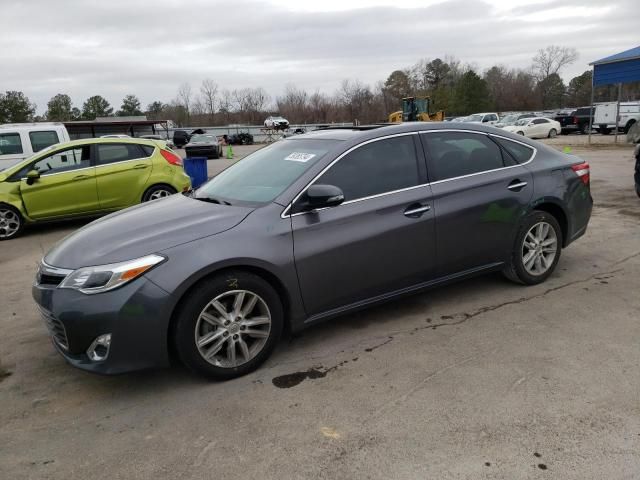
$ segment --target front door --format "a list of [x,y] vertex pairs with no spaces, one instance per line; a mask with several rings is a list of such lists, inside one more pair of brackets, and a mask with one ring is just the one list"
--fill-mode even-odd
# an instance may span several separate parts
[[152,170],[152,162],[149,157],[154,152],[154,147],[130,143],[101,143],[96,145],[96,176],[99,200],[102,209],[113,209],[126,207],[141,202],[144,188]]
[[[513,247],[514,238],[519,221],[526,210],[533,191],[532,175],[508,149],[502,147],[488,135],[479,132],[461,131],[457,132],[432,132],[421,135],[427,154],[429,176],[433,195],[433,206],[435,211],[439,276],[445,276],[477,268],[485,267],[504,261]],[[512,144],[509,148],[527,150],[533,156],[533,149],[517,142],[501,140]]]
[[339,310],[343,307],[419,284],[432,277],[435,261],[434,225],[430,188],[425,182],[424,162],[419,161],[416,153],[417,135],[405,135],[375,141],[356,148],[335,163],[313,183],[335,185],[342,189],[346,201],[338,206],[311,212],[293,213],[292,220],[295,261],[305,307],[309,316]]
[[26,177],[26,172],[30,170],[37,170],[41,176],[30,185],[25,177],[21,179],[20,190],[23,202],[29,216],[34,219],[39,219],[91,212],[99,209],[96,186],[95,169],[91,164],[91,145],[81,145],[56,151],[36,161],[22,171]]

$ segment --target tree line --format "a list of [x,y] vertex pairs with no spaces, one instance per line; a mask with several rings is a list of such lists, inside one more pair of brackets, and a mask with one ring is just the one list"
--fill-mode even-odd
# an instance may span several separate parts
[[[325,123],[358,121],[364,123],[386,121],[388,114],[401,108],[401,99],[407,96],[430,95],[432,111],[444,110],[448,116],[459,116],[484,111],[521,111],[546,110],[589,105],[591,98],[591,69],[565,83],[561,76],[562,70],[576,61],[578,56],[574,48],[551,45],[538,51],[532,59],[530,67],[525,69],[512,68],[502,65],[495,65],[481,72],[476,65],[462,62],[454,57],[423,59],[406,68],[391,72],[386,79],[377,82],[372,86],[357,79],[345,79],[333,94],[316,91],[311,93],[292,84],[286,84],[283,94],[273,97],[262,87],[235,89],[221,89],[213,79],[205,79],[196,91],[188,82],[180,85],[175,98],[166,103],[160,100],[152,102],[144,109],[136,95],[126,95],[117,111],[100,95],[93,96],[84,101],[81,109],[74,106],[69,95],[60,93],[48,100],[46,113],[40,117],[35,115],[36,107],[21,91],[8,91],[0,96],[0,123],[40,120],[56,121],[89,120],[106,116],[132,116],[146,114],[149,119],[173,120],[177,125],[205,126],[234,124],[260,124],[268,114],[278,113],[284,116],[292,123]],[[617,98],[615,85],[596,88],[595,101],[605,101]],[[623,99],[629,100],[640,99],[640,81],[623,87]]]

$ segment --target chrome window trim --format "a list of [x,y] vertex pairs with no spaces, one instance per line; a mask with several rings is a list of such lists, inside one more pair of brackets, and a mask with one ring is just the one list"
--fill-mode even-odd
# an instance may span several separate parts
[[505,140],[520,144],[531,149],[534,152],[526,162],[517,164],[455,177],[445,179],[387,192],[344,202],[337,206],[345,205],[389,195],[399,193],[418,188],[457,180],[498,171],[510,169],[523,166],[532,162],[536,155],[538,150],[537,148],[526,143],[499,134],[465,129],[431,129],[390,135],[368,140],[352,147],[339,156],[327,166],[308,183],[285,208],[280,215],[282,219],[289,218],[300,215],[321,211],[327,208],[337,208],[335,207],[326,207],[309,211],[296,213],[292,214],[288,213],[292,206],[306,190],[312,184],[332,166],[338,161],[352,151],[364,145],[380,140],[401,136],[445,132],[470,133],[481,135],[497,137]]
[[[420,133],[415,131],[387,135],[364,141],[348,149],[337,157],[328,165],[324,168],[309,182],[300,191],[281,213],[280,217],[284,219],[294,216],[310,213],[311,212],[300,212],[293,214],[288,213],[292,206],[308,188],[313,183],[336,163],[351,152],[365,145],[386,139],[404,136],[417,135]],[[412,189],[427,185],[426,183],[421,185],[417,185],[403,189],[387,192],[357,199],[350,200],[339,205],[343,205],[391,194],[400,192],[408,189]],[[318,211],[324,210],[325,208],[313,210]]]

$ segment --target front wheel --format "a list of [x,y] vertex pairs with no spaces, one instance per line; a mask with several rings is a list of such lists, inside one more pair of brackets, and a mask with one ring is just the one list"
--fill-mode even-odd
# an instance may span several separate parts
[[548,138],[555,138],[557,135],[557,131],[555,129],[551,129],[548,134]]
[[230,271],[205,281],[192,290],[181,304],[176,316],[174,340],[179,357],[186,366],[197,373],[213,379],[224,380],[244,375],[254,370],[268,358],[274,349],[281,334],[284,320],[282,304],[278,295],[271,285],[257,275],[241,271]]
[[524,218],[518,232],[510,259],[503,272],[507,278],[518,283],[533,285],[544,282],[553,272],[560,258],[562,242],[562,232],[560,226],[555,217],[544,211],[534,211]]
[[143,196],[142,202],[146,202],[163,198],[167,197],[176,193],[176,190],[172,187],[168,185],[155,185],[146,190]]
[[21,214],[14,208],[7,205],[0,205],[0,241],[7,240],[17,237],[21,232],[24,226],[24,220]]

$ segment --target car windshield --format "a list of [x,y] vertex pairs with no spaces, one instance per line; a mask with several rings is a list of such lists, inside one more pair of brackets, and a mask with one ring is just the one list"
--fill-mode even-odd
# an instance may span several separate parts
[[483,115],[477,114],[473,114],[475,115],[471,115],[465,119],[467,120],[465,121],[474,122],[478,122],[482,121],[483,117]]
[[191,143],[205,143],[216,142],[218,138],[214,135],[194,135],[191,139]]
[[201,199],[212,199],[230,203],[242,202],[258,204],[272,201],[326,154],[330,148],[334,145],[334,141],[327,140],[295,139],[288,139],[276,142],[249,155],[222,172],[197,190],[195,197]]
[[505,125],[512,125],[517,121],[518,117],[517,115],[507,115],[500,120],[500,124]]

